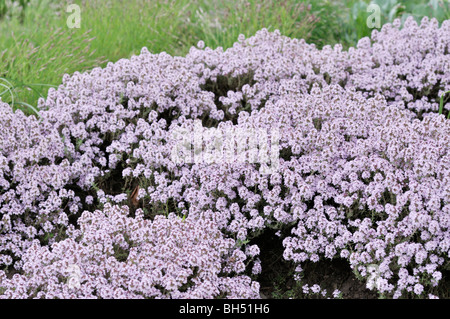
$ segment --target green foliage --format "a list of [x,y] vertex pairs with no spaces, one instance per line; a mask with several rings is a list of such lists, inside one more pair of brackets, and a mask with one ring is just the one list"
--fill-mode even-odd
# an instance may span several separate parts
[[2,18],[6,15],[7,11],[6,0],[0,0],[0,18]]
[[24,13],[27,7],[31,0],[0,0],[0,19],[2,19],[9,15],[13,15],[14,13],[14,9],[19,8],[18,12],[19,12],[18,16],[21,22],[23,22],[24,17]]
[[[104,67],[108,61],[116,61],[139,53],[142,47],[147,47],[151,52],[158,53],[164,51],[173,55],[185,55],[191,46],[202,40],[212,47],[222,46],[226,48],[232,45],[241,33],[249,36],[265,26],[270,30],[279,29],[286,35],[302,38],[306,38],[312,29],[314,19],[305,5],[294,0],[275,1],[269,0],[263,2],[238,0],[234,1],[181,0],[136,0],[132,1],[118,0],[66,1],[46,0],[38,1],[30,0],[22,18],[14,17],[0,21],[0,77],[8,80],[11,84],[12,95],[1,97],[10,104],[14,95],[16,107],[22,107],[26,113],[34,113],[25,105],[35,106],[39,97],[45,97],[49,87],[60,85],[63,74],[89,70],[97,66]],[[81,9],[81,28],[68,29],[67,21],[70,15],[66,10],[68,3],[78,4]]]

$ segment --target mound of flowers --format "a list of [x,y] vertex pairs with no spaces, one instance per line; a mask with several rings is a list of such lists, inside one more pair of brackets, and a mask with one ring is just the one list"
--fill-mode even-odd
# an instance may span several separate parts
[[[338,45],[320,50],[313,45],[263,30],[247,40],[242,36],[230,50],[204,48],[202,41],[184,57],[173,57],[164,53],[152,54],[143,48],[141,54],[88,72],[64,76],[63,84],[39,102],[41,118],[28,117],[0,102],[0,264],[6,271],[0,272],[0,296],[6,298],[259,298],[260,247],[254,242],[267,231],[276,231],[283,246],[283,259],[296,266],[296,279],[300,281],[304,263],[328,259],[344,259],[367,288],[389,297],[435,297],[447,267],[450,250],[450,121],[436,110],[441,93],[450,89],[450,20],[438,27],[436,21],[424,19],[419,27],[411,18],[403,26],[387,25],[346,52]],[[426,47],[420,45],[429,38]]]
[[259,296],[259,285],[247,276],[222,277],[221,273],[241,273],[247,258],[245,253],[235,248],[236,244],[233,239],[225,239],[215,224],[207,218],[195,220],[189,217],[184,220],[172,214],[167,217],[158,216],[152,221],[145,219],[141,210],[132,218],[127,216],[127,209],[106,204],[103,211],[84,212],[78,221],[80,228],[71,232],[69,238],[47,247],[34,242],[22,257],[24,262],[23,274],[14,276],[11,280],[3,280],[6,290],[3,297],[10,298],[130,298],[134,299],[147,298],[209,298],[225,296],[232,298],[254,298]]

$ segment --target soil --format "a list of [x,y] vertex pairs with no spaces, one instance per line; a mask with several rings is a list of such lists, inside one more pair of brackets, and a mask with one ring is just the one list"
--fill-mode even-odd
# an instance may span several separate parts
[[[356,278],[347,261],[343,259],[321,260],[316,263],[308,262],[302,265],[303,271],[300,282],[294,281],[295,266],[292,262],[288,262],[283,259],[283,248],[281,239],[273,232],[269,231],[260,236],[253,242],[259,245],[261,252],[260,258],[262,265],[262,272],[257,279],[260,283],[261,298],[265,299],[278,298],[323,298],[332,297],[332,292],[337,289],[341,292],[342,299],[374,299],[378,298],[377,293],[371,291],[365,287],[365,283]],[[316,295],[305,295],[302,290],[302,286],[306,284],[311,285],[317,284],[329,293],[324,297]]]
[[308,283],[311,285],[316,283],[331,293],[336,289],[342,292],[342,299],[374,299],[378,298],[378,294],[366,288],[365,283],[356,278],[347,261],[342,259],[335,259],[333,260],[322,260],[317,263],[308,263],[304,268],[305,273],[304,282]]

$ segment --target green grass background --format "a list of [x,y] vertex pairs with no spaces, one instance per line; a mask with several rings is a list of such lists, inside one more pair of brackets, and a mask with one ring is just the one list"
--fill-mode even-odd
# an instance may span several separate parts
[[[107,62],[129,57],[140,52],[144,46],[156,54],[163,51],[173,55],[185,55],[191,46],[202,40],[210,47],[230,47],[241,33],[249,37],[264,26],[272,31],[278,29],[285,35],[297,38],[303,38],[319,47],[341,43],[347,48],[356,44],[359,38],[370,35],[372,30],[366,26],[367,17],[372,13],[366,11],[368,4],[372,2],[381,6],[381,24],[412,15],[419,21],[424,16],[435,17],[440,21],[450,18],[450,5],[448,0],[379,0],[375,1],[355,0],[342,1],[330,0],[116,0],[82,0],[78,1],[56,0],[0,0],[0,98],[15,107],[19,108],[30,114],[35,113],[38,99],[45,96],[50,87],[60,85],[63,74],[89,70],[98,66],[105,66]],[[71,13],[66,11],[68,4],[77,3],[81,9],[81,28],[68,29],[67,21]]]

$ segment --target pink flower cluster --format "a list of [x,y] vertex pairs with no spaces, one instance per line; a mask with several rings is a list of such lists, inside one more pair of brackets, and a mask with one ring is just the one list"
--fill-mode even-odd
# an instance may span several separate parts
[[172,214],[167,217],[158,216],[152,221],[144,219],[142,210],[138,210],[133,218],[128,216],[128,209],[106,204],[103,211],[84,212],[78,220],[79,229],[71,231],[69,238],[48,246],[41,246],[37,241],[33,242],[22,258],[24,263],[22,274],[15,274],[12,279],[0,278],[4,291],[2,298],[84,298],[130,298],[134,299],[149,298],[212,298],[216,297],[241,298],[255,298],[259,296],[259,284],[253,281],[247,276],[242,275],[227,277],[223,265],[227,267],[229,272],[241,273],[247,258],[244,252],[238,249],[234,240],[225,238],[215,223],[206,218],[196,219],[189,217],[183,220]]
[[[349,50],[349,60],[352,66],[347,86],[353,86],[370,96],[376,93],[381,93],[391,103],[396,103],[413,111],[420,115],[431,111],[436,112],[439,108],[440,95],[450,89],[450,21],[444,21],[441,27],[436,19],[423,18],[419,26],[411,16],[405,22],[403,28],[400,30],[400,21],[396,20],[393,24],[386,24],[379,32],[375,30],[372,34],[372,41],[366,38],[360,40],[356,49]],[[447,102],[446,111],[450,112],[450,104]]]
[[[280,231],[285,260],[293,263],[300,274],[303,262],[342,257],[369,288],[391,297],[435,295],[450,253],[450,122],[436,111],[440,92],[450,89],[450,21],[445,21],[439,29],[436,21],[424,19],[420,26],[409,19],[401,29],[396,23],[387,25],[346,52],[338,45],[319,50],[313,45],[263,30],[247,40],[243,37],[229,50],[193,47],[185,58],[150,53],[144,48],[140,54],[82,74],[65,75],[62,86],[49,90],[47,98],[39,101],[41,119],[27,117],[0,101],[0,265],[8,271],[0,273],[0,296],[7,298],[139,298],[143,297],[170,298],[259,297],[258,276],[264,266],[259,258],[261,248],[252,242],[269,228]],[[278,165],[272,174],[261,173],[261,162],[198,163],[173,161],[173,151],[180,145],[173,132],[193,131],[199,120],[210,137],[235,127],[271,134],[277,132]],[[9,275],[13,267],[18,274]]]
[[[38,238],[44,242],[50,243],[57,239],[59,231],[69,225],[69,217],[77,212],[79,199],[75,195],[74,191],[65,187],[71,183],[72,178],[70,170],[71,163],[65,156],[64,145],[58,132],[47,122],[40,123],[33,117],[26,117],[20,110],[13,113],[10,106],[0,101],[0,232],[0,264],[11,265],[14,261],[17,268],[22,264],[21,255],[30,245],[32,240]],[[50,232],[56,235],[49,238]]]

